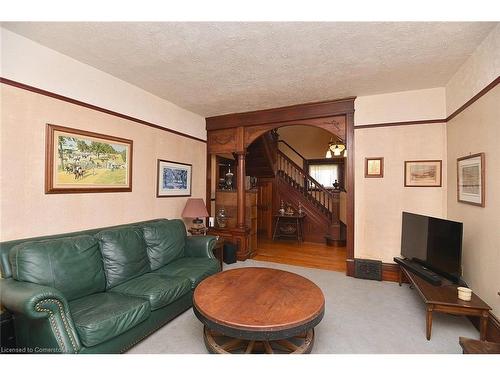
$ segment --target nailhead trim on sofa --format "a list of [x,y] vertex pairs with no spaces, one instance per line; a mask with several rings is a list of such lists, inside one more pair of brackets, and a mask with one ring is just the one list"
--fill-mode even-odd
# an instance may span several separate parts
[[74,352],[78,352],[77,346],[75,340],[71,331],[69,328],[65,313],[64,308],[62,304],[59,300],[53,299],[45,299],[38,302],[35,307],[35,310],[41,312],[47,312],[49,315],[49,319],[50,323],[56,334],[57,339],[60,346],[63,351],[67,351],[64,344],[59,330],[56,324],[53,312],[46,308],[41,307],[42,304],[47,303],[53,303],[57,305],[60,313],[63,324],[67,334],[70,339]]

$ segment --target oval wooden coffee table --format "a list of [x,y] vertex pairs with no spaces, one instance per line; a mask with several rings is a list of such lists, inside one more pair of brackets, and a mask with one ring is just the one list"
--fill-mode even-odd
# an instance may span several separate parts
[[311,352],[314,341],[314,328],[324,316],[324,297],[320,288],[310,280],[293,273],[275,269],[251,267],[228,270],[209,277],[201,282],[194,291],[193,308],[195,314],[204,325],[204,341],[209,352],[216,353],[288,353],[299,354]]

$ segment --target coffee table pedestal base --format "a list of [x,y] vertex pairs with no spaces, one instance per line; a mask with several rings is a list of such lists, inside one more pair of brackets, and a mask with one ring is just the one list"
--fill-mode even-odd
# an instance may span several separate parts
[[229,337],[204,327],[203,337],[206,347],[209,352],[215,354],[304,354],[308,354],[312,351],[314,340],[314,329],[309,330],[303,334],[282,340],[266,341],[251,340]]

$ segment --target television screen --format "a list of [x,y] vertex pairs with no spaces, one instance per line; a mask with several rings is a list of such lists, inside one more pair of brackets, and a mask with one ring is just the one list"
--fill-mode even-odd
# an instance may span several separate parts
[[458,281],[461,275],[461,260],[462,240],[463,224],[458,222],[405,212],[403,212],[402,225],[401,255],[406,258],[420,263],[426,267],[439,274],[454,281]]

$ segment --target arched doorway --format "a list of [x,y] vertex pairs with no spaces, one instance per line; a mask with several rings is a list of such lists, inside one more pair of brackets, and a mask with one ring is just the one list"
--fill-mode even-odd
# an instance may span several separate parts
[[[273,129],[294,125],[310,126],[321,128],[344,140],[348,151],[345,170],[346,200],[346,214],[347,228],[346,232],[347,248],[347,275],[353,275],[354,241],[354,126],[353,118],[354,112],[354,98],[348,98],[339,100],[299,105],[266,110],[217,116],[206,119],[208,140],[207,145],[207,202],[212,201],[213,195],[212,189],[214,185],[212,169],[213,157],[218,154],[233,154],[235,166],[241,171],[246,171],[246,155],[248,147],[258,138]],[[245,222],[246,202],[245,179],[245,173],[239,173],[237,180],[237,190],[235,199],[237,203],[236,226],[217,232],[238,245],[238,259],[243,260],[253,255],[249,246],[249,231]],[[211,211],[211,204],[207,204],[209,211]]]
[[[287,125],[273,130],[260,136],[247,147],[246,160],[246,175],[251,177],[254,183],[253,190],[257,196],[257,227],[255,231],[259,240],[252,240],[252,244],[256,247],[254,259],[258,260],[346,272],[346,223],[345,156],[345,150],[341,151],[344,141],[322,128],[304,125]],[[289,215],[279,215],[280,208],[289,211]],[[335,152],[327,151],[331,147]]]

